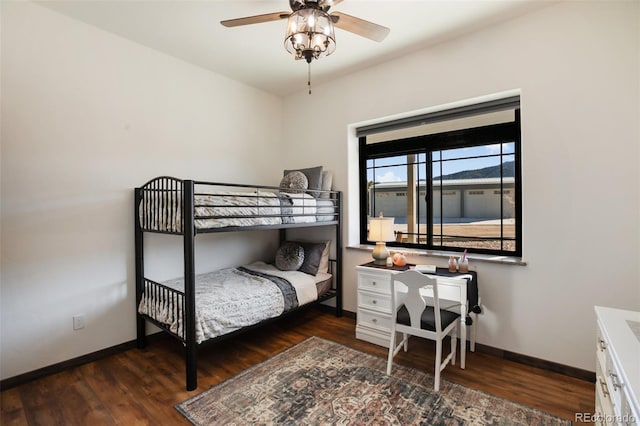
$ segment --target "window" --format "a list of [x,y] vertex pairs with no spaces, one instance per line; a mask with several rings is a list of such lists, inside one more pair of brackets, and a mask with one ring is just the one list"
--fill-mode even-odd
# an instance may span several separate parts
[[382,215],[395,218],[396,242],[388,242],[389,246],[455,251],[521,256],[521,200],[520,119],[519,96],[506,99],[380,124],[357,130],[359,138],[360,174],[360,238],[362,244],[373,243],[367,240],[367,225],[369,217]]

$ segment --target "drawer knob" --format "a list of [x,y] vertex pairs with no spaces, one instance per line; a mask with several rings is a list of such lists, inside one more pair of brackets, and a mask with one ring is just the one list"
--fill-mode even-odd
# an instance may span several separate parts
[[599,339],[600,350],[603,351],[607,350],[606,349],[606,343],[603,339]]
[[373,286],[376,286],[377,284],[376,280],[375,282],[374,280],[372,283]]
[[375,300],[372,300],[372,304],[375,304],[373,305],[377,304],[377,300],[373,299]]
[[606,381],[601,378],[599,379],[602,389],[603,395],[607,397],[609,397],[609,394],[607,386]]
[[612,372],[610,375],[611,376],[614,389],[615,390],[621,389],[623,385],[624,384],[619,383],[617,374]]
[[377,323],[377,318],[373,318],[372,321],[373,323]]

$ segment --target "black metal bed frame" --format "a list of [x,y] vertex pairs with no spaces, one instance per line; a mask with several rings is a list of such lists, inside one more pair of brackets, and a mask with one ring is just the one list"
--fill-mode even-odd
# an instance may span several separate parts
[[[200,343],[196,342],[195,263],[195,235],[205,233],[244,231],[272,229],[279,230],[281,242],[286,236],[286,229],[290,228],[335,226],[335,250],[336,258],[330,261],[333,280],[332,288],[314,303],[319,303],[332,298],[336,299],[335,316],[342,316],[342,240],[341,215],[342,193],[338,191],[325,191],[332,202],[333,213],[319,213],[333,216],[332,220],[308,223],[244,226],[230,226],[218,228],[196,228],[195,221],[199,219],[213,219],[256,218],[287,216],[291,215],[270,213],[260,214],[260,207],[273,208],[273,206],[260,206],[257,199],[257,214],[240,214],[233,216],[196,216],[195,195],[216,195],[215,188],[233,188],[247,193],[246,197],[258,197],[266,192],[277,193],[286,189],[272,186],[251,185],[183,180],[171,177],[163,176],[151,180],[134,191],[134,199],[136,294],[137,348],[144,348],[146,344],[146,322],[148,321],[182,342],[185,346],[186,380],[186,387],[189,391],[197,388],[197,355],[198,347],[209,343],[217,342],[263,325],[283,316],[263,321],[259,323]],[[144,270],[144,252],[143,237],[145,232],[179,235],[183,237],[184,284],[184,292],[177,291],[145,277]],[[144,293],[173,300],[173,306],[179,306],[182,313],[182,331],[181,335],[170,330],[168,326],[147,315],[137,312]],[[179,226],[166,226],[167,223],[175,224],[179,212],[181,221]],[[196,187],[215,191],[211,192],[195,193]],[[294,214],[294,218],[311,214]],[[294,199],[296,194],[287,194]]]

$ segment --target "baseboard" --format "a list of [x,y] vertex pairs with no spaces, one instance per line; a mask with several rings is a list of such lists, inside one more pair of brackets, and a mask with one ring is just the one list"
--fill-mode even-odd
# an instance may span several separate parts
[[[329,305],[321,304],[314,305],[324,312],[328,312],[333,313],[335,312],[335,307]],[[356,313],[344,310],[342,312],[342,316],[355,320],[356,318]]]
[[[137,347],[136,339],[98,351],[13,377],[5,379],[0,381],[0,390],[6,390],[34,380],[98,360]],[[504,350],[481,344],[476,343],[475,347],[476,351],[519,363],[594,383],[596,379],[594,372],[572,367],[541,359]],[[147,336],[147,339],[158,339],[166,337],[165,333],[161,331]],[[343,310],[343,316],[356,320],[356,313]],[[318,305],[323,310],[334,311],[334,307]]]
[[[476,351],[519,363],[525,365],[560,374],[594,383],[596,382],[596,376],[594,372],[549,361],[517,353],[495,348],[490,346],[476,343],[475,348]],[[343,311],[345,317],[356,319],[356,314],[348,311]]]
[[[63,371],[111,356],[137,347],[137,341],[133,340],[128,342],[123,343],[88,354],[58,363],[29,372],[5,379],[0,381],[0,390],[6,390],[46,376],[52,375]],[[164,333],[162,331],[147,336],[147,339],[155,339],[163,337]]]
[[[19,375],[0,380],[0,390],[5,390],[51,375],[73,368],[114,355],[137,347],[137,340],[127,342],[75,358],[51,365]],[[168,337],[168,334],[162,331],[157,332],[146,336],[147,342]],[[335,312],[335,308],[328,305],[316,304],[315,307],[327,312]],[[355,320],[355,313],[343,311],[343,316],[350,318]]]
[[533,357],[504,350],[481,344],[476,343],[475,347],[476,351],[519,363],[525,365],[565,375],[571,377],[595,383],[596,379],[595,372],[581,369]]

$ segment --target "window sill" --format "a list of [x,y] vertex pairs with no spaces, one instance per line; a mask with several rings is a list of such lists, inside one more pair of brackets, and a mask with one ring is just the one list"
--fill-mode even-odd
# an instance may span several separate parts
[[[468,253],[467,258],[474,261],[511,265],[526,266],[527,264],[521,257],[511,256],[501,256]],[[392,247],[388,247],[390,252],[401,252],[411,256],[418,256],[444,258],[448,259],[451,256],[459,257],[462,253],[456,252],[411,249],[397,249]],[[371,245],[360,244],[358,245],[350,245],[346,247],[348,249],[371,252],[375,246]]]

